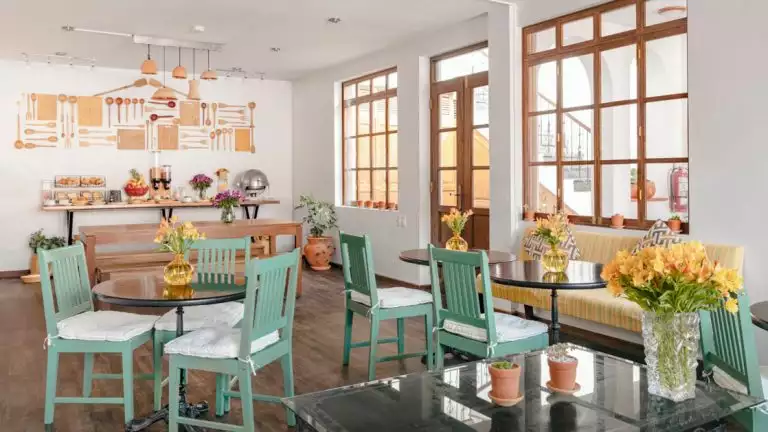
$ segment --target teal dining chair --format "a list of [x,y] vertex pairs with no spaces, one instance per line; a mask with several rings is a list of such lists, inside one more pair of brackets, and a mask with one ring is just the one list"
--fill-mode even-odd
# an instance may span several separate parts
[[[196,281],[200,283],[223,284],[230,284],[235,283],[236,274],[236,258],[238,252],[243,252],[246,265],[250,262],[251,241],[250,237],[230,239],[212,239],[198,240],[190,248],[198,253],[194,264],[196,273]],[[228,302],[219,304],[184,307],[184,332],[221,325],[233,327],[242,319],[244,308],[242,302]],[[169,382],[162,377],[162,364],[163,346],[168,342],[176,338],[176,314],[174,309],[163,315],[155,324],[155,331],[153,340],[154,350],[155,377],[154,388],[154,410],[160,409],[162,398],[162,388]],[[186,254],[186,260],[190,258],[189,250]]]
[[[95,311],[92,296],[83,246],[79,242],[74,245],[53,250],[38,250],[43,304],[47,337],[45,343],[47,358],[44,421],[46,429],[52,429],[56,404],[80,403],[89,404],[123,404],[125,423],[134,418],[134,386],[133,351],[152,339],[153,325],[158,317],[114,311]],[[83,397],[65,396],[56,396],[60,353],[84,353]],[[114,353],[122,355],[122,374],[93,374],[94,353]],[[91,397],[93,379],[123,379],[123,397]],[[152,379],[154,374],[140,374],[137,378]]]
[[[431,282],[436,324],[436,369],[443,369],[443,358],[445,347],[451,347],[461,351],[470,353],[482,358],[489,358],[521,353],[527,351],[543,349],[548,346],[548,329],[546,324],[494,311],[487,254],[483,251],[473,252],[463,252],[436,248],[430,245],[429,249]],[[483,289],[479,293],[476,288],[476,276],[479,271]],[[443,307],[442,289],[444,288],[446,301]],[[485,313],[481,313],[480,302],[482,301]],[[478,294],[483,294],[482,300]]]
[[[710,312],[704,311],[700,312],[701,350],[705,376],[713,376],[718,385],[762,399],[765,396],[759,366],[753,329],[749,307],[750,303],[746,291],[742,290],[738,295],[739,309],[735,315],[721,309]],[[768,407],[762,406],[738,413],[734,416],[739,423],[753,431],[768,431]]]
[[[283,371],[284,397],[293,397],[294,391],[292,348],[292,333],[300,255],[298,248],[289,253],[254,261],[249,264],[245,303],[245,313],[241,328],[217,327],[201,329],[184,335],[166,344],[165,351],[170,357],[170,406],[177,406],[179,402],[179,369],[198,369],[216,373],[217,392],[216,396],[217,414],[221,413],[219,407],[225,407],[224,412],[228,411],[229,398],[235,397],[242,400],[243,426],[182,417],[176,409],[170,412],[169,430],[176,431],[181,424],[224,430],[251,432],[255,431],[253,401],[281,403],[281,397],[277,396],[253,394],[251,377],[256,371],[279,359]],[[238,391],[234,391],[226,381],[229,376],[236,376]],[[288,426],[295,426],[295,416],[286,408]]]
[[[349,366],[351,348],[369,347],[368,380],[375,380],[376,363],[427,355],[428,360],[432,358],[432,339],[433,315],[432,296],[427,292],[421,290],[405,288],[392,288],[378,289],[375,277],[371,244],[368,236],[356,236],[340,232],[340,240],[345,290],[345,327],[342,365]],[[424,317],[426,352],[405,353],[405,317]],[[369,341],[352,342],[352,327],[355,313],[371,320]],[[397,338],[379,339],[380,322],[392,319],[397,319]],[[377,344],[397,343],[397,355],[377,357]]]

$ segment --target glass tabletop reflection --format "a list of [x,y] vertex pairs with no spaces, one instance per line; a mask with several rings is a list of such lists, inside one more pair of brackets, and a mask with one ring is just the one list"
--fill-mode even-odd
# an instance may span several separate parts
[[102,302],[126,306],[167,307],[189,306],[211,304],[240,300],[245,298],[246,281],[244,277],[231,278],[223,275],[199,276],[186,286],[171,286],[165,283],[161,276],[143,276],[124,278],[105,281],[98,284],[93,288],[93,293]]
[[549,289],[594,289],[606,287],[606,283],[600,276],[603,264],[584,261],[572,260],[563,272],[559,273],[548,272],[539,260],[522,260],[495,264],[490,267],[490,279],[494,282],[504,285],[511,285],[530,288]]
[[697,382],[696,399],[677,403],[648,394],[645,367],[613,356],[577,347],[572,354],[578,358],[577,381],[582,388],[573,395],[554,394],[546,387],[549,377],[546,355],[543,351],[508,357],[522,366],[520,385],[525,398],[515,406],[506,408],[494,405],[489,399],[490,381],[487,361],[468,363],[439,372],[414,374],[309,394],[283,400],[299,417],[299,431],[355,432],[360,431],[395,430],[399,432],[428,431],[642,431],[675,432],[710,426],[735,413],[759,404],[762,400],[730,392],[712,383]]

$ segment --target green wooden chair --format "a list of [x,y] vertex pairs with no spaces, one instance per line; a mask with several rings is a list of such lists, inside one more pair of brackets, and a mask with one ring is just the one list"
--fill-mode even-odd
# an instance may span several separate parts
[[[197,251],[197,260],[195,266],[197,281],[207,283],[234,283],[236,276],[235,265],[237,251],[244,251],[246,266],[250,261],[251,242],[250,237],[232,239],[209,239],[196,241],[191,249]],[[242,302],[225,302],[227,303],[199,306],[184,307],[184,327],[185,333],[203,328],[215,327],[220,325],[234,327],[243,318],[244,308]],[[174,309],[163,315],[155,324],[155,331],[153,340],[155,372],[154,383],[154,407],[157,411],[161,406],[163,386],[167,384],[168,380],[162,377],[162,364],[163,346],[167,343],[176,338],[176,314]],[[189,259],[189,251],[185,257]]]
[[[368,380],[375,380],[376,363],[380,362],[425,356],[432,358],[432,339],[433,315],[432,296],[428,293],[417,289],[397,288],[377,289],[370,240],[367,235],[360,237],[341,232],[340,239],[345,289],[345,327],[343,357],[343,366],[349,365],[351,348],[369,347]],[[405,318],[424,316],[426,340],[426,352],[405,353]],[[371,320],[370,337],[368,341],[352,342],[352,326],[355,313]],[[397,338],[379,339],[380,321],[397,319]],[[397,343],[397,355],[391,356],[377,357],[376,353],[377,345],[384,343]]]
[[[749,307],[750,303],[746,291],[742,290],[738,298],[740,309],[735,315],[722,309],[712,312],[700,311],[701,349],[705,375],[710,376],[714,375],[715,381],[722,386],[738,392],[761,398],[765,397],[759,365]],[[768,431],[768,408],[764,405],[734,416],[739,423],[753,431]],[[722,371],[726,376],[719,375]]]
[[[483,251],[475,252],[462,252],[436,248],[429,246],[432,291],[436,312],[436,366],[438,370],[443,368],[444,347],[451,347],[461,351],[470,353],[482,358],[490,358],[546,348],[548,344],[548,329],[545,323],[523,319],[517,316],[494,312],[487,254]],[[484,307],[485,313],[481,313],[480,300],[475,283],[478,270],[481,276]],[[440,271],[441,269],[446,301],[445,308],[442,299]]]
[[[234,425],[198,419],[180,417],[178,410],[171,410],[169,430],[175,431],[182,424],[232,431],[246,431],[251,432],[255,430],[253,404],[254,400],[281,404],[281,397],[252,394],[251,377],[258,370],[272,362],[280,360],[283,372],[285,397],[294,396],[292,352],[292,333],[300,253],[298,248],[289,253],[254,261],[249,264],[244,319],[241,328],[218,327],[201,329],[182,336],[166,344],[165,350],[170,356],[170,406],[178,406],[179,369],[198,369],[217,373],[217,390],[216,401],[218,414],[218,406],[228,404],[227,398],[236,397],[242,399],[243,426]],[[230,376],[236,376],[240,392],[232,391],[224,382]],[[295,426],[295,417],[286,409],[288,425]]]
[[[54,250],[38,250],[46,331],[47,364],[44,421],[47,429],[52,429],[55,405],[63,403],[112,404],[123,404],[125,423],[134,418],[133,367],[133,351],[152,339],[153,325],[158,317],[114,311],[94,311],[83,245],[79,242],[75,245]],[[59,356],[63,353],[84,353],[83,396],[79,397],[56,396]],[[93,374],[94,353],[116,353],[122,355],[122,374]],[[91,397],[92,379],[123,379],[123,397]],[[152,379],[154,374],[142,374],[138,378]],[[49,263],[53,273],[53,287],[50,278]]]

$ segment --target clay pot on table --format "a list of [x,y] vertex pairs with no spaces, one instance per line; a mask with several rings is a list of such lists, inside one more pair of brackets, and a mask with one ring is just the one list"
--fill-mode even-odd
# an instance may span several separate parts
[[576,376],[578,361],[575,357],[568,356],[566,361],[555,361],[549,357],[548,361],[550,376],[550,383],[553,388],[564,390],[574,390],[576,383]]
[[333,244],[333,238],[324,236],[317,237],[309,236],[307,238],[308,243],[304,247],[304,255],[312,269],[316,271],[325,271],[330,269],[330,261],[335,251],[335,247]]
[[491,392],[494,397],[498,399],[509,400],[518,399],[520,392],[519,384],[520,380],[521,369],[518,364],[512,364],[511,369],[502,369],[494,367],[494,364],[490,364],[488,368],[491,379]]

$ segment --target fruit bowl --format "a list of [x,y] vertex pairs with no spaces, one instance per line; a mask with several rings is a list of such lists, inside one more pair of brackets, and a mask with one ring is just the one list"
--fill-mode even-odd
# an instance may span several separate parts
[[130,197],[141,197],[147,194],[149,190],[149,185],[139,186],[128,184],[124,188],[125,193]]

